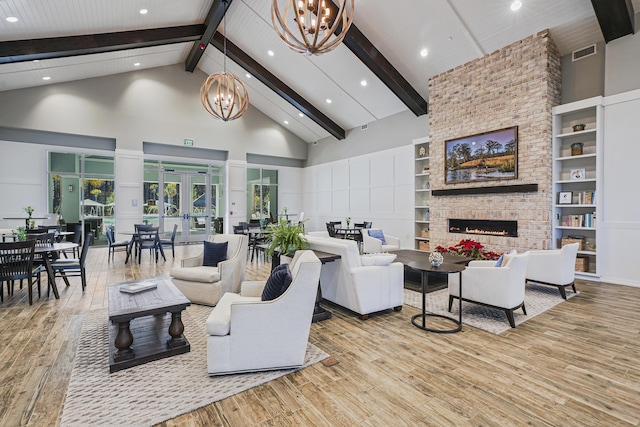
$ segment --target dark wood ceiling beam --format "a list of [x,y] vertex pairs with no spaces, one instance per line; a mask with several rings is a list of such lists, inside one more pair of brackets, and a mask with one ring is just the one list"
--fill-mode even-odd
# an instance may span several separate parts
[[[384,84],[417,116],[425,115],[428,111],[428,106],[427,102],[383,55],[353,23],[346,34],[343,42]],[[327,4],[331,11],[331,16],[336,17],[338,9],[336,5],[330,0]],[[342,25],[339,25],[334,34],[339,34],[342,30]]]
[[343,41],[343,42],[389,89],[417,116],[425,115],[428,111],[428,103],[393,66],[371,42],[366,37],[355,25],[351,25]]
[[[226,39],[227,57],[231,59],[245,70],[287,101],[312,120],[336,138],[340,140],[345,138],[345,130],[343,129],[283,82],[234,44]],[[217,32],[213,38],[212,45],[222,52],[223,48],[224,39],[221,33]]]
[[592,4],[606,43],[621,37],[634,33],[634,12],[631,0],[591,0]]
[[199,40],[205,30],[204,24],[183,26],[110,33],[49,38],[0,42],[0,63],[12,63],[101,53],[194,41]]
[[[198,43],[194,44],[185,62],[185,70],[189,72],[193,72],[202,56],[206,47],[212,42],[216,32],[233,0],[214,0],[212,5],[205,20],[205,31]],[[228,3],[226,7],[224,3]]]

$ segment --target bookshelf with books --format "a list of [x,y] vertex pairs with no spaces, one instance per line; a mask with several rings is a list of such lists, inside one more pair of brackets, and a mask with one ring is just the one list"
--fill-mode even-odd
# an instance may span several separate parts
[[430,180],[429,147],[428,138],[421,138],[413,141],[414,145],[415,167],[415,198],[414,202],[415,210],[415,243],[414,247],[419,250],[430,251],[429,227],[430,219],[430,197],[431,199]]
[[553,191],[554,197],[552,227],[552,247],[559,248],[568,242],[577,240],[581,242],[576,265],[576,276],[596,281],[599,277],[598,270],[598,237],[597,214],[598,208],[601,204],[603,125],[603,113],[602,96],[553,107]]

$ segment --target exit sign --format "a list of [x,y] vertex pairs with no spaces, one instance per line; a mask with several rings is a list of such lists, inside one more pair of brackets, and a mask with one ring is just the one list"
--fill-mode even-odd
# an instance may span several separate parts
[[190,146],[188,147],[194,146],[194,140],[192,139],[184,139],[184,145],[186,146]]

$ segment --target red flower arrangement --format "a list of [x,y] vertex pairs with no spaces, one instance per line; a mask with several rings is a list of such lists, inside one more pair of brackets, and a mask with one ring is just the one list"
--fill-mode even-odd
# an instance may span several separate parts
[[468,239],[463,239],[457,244],[448,248],[445,248],[439,245],[435,248],[437,252],[458,254],[464,256],[476,259],[483,259],[492,260],[500,258],[500,254],[490,251],[485,250],[483,245],[476,241]]

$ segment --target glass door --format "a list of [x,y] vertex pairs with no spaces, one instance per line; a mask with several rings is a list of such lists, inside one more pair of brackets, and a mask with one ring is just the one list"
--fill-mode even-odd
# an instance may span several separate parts
[[196,173],[165,171],[162,175],[161,187],[163,188],[163,197],[158,200],[158,211],[161,212],[162,228],[167,236],[171,232],[176,224],[177,226],[176,242],[200,241],[206,240],[209,234],[212,210],[210,176],[205,173]]

